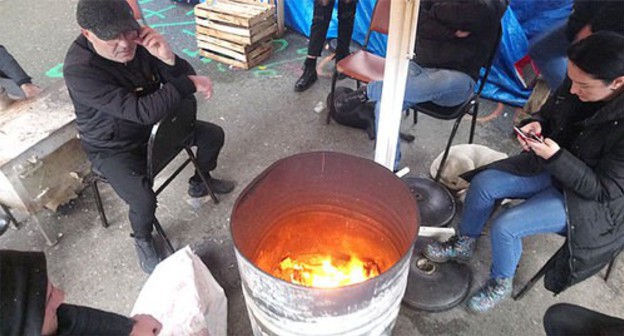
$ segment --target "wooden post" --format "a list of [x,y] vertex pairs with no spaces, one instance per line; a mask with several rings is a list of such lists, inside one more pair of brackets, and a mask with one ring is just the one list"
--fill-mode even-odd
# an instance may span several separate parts
[[375,161],[392,170],[394,166],[396,154],[396,149],[401,120],[401,115],[409,63],[413,55],[420,0],[392,0],[391,5],[390,22],[385,66],[384,83],[380,104],[381,104],[375,152]]

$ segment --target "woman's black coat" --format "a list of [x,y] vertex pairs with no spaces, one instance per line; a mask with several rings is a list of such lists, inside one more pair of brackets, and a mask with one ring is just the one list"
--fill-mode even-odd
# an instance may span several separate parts
[[545,287],[555,293],[559,293],[565,289],[593,275],[606,265],[624,247],[624,92],[609,102],[593,103],[584,103],[569,92],[571,84],[568,79],[559,90],[551,96],[540,112],[530,119],[523,121],[523,125],[535,120],[541,123],[544,136],[552,139],[561,146],[561,150],[548,160],[544,160],[531,152],[525,152],[466,174],[468,180],[479,171],[488,168],[506,171],[519,175],[528,176],[536,174],[546,169],[553,177],[555,185],[560,187],[564,195],[567,215],[567,238],[565,244],[557,252],[554,264],[547,271],[545,278]]

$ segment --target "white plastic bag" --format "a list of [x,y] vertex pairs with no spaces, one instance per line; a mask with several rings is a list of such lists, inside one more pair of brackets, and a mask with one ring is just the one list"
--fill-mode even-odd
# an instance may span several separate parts
[[227,336],[227,300],[223,290],[197,255],[193,253],[188,245],[163,261],[157,266],[143,287],[131,313],[132,317],[137,314],[149,314],[159,320],[164,327],[159,335],[220,336]]

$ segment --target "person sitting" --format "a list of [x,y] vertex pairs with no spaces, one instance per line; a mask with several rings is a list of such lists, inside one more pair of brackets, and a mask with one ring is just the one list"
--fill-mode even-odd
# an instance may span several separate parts
[[64,304],[64,292],[56,287],[49,281],[45,255],[41,252],[28,252],[8,250],[0,250],[0,314],[0,335],[9,336],[18,336],[55,335],[59,336],[80,335],[116,335],[149,336],[157,335],[162,327],[159,321],[148,315],[137,315],[130,318],[113,313],[87,307]]
[[[326,38],[327,32],[331,19],[335,3],[335,0],[314,0],[314,10],[308,46],[308,54],[304,62],[304,69],[303,73],[295,83],[294,90],[300,92],[306,90],[314,84],[318,78],[316,67],[318,57],[320,57]],[[357,4],[357,0],[338,0],[338,35],[335,59],[336,64],[351,53],[349,48],[351,41]]]
[[535,63],[548,86],[552,90],[556,90],[563,82],[566,76],[567,63],[566,50],[572,42],[577,41],[588,36],[593,32],[604,31],[613,31],[624,35],[624,21],[622,17],[624,10],[624,0],[576,0],[573,5],[573,9],[569,18],[558,24],[551,30],[532,38],[529,42],[529,54]]
[[556,304],[548,308],[543,318],[543,323],[545,331],[548,336],[585,336],[590,335],[613,336],[620,336],[624,335],[624,320],[616,317],[610,316],[575,305],[564,303]]
[[[454,106],[459,105],[469,99],[473,93],[481,66],[485,64],[490,51],[495,48],[500,22],[508,4],[507,0],[423,0],[420,6],[414,59],[410,62],[404,99],[404,109],[425,102],[432,102],[441,106]],[[383,81],[373,81],[367,85],[363,85],[356,91],[336,97],[335,102],[336,109],[349,110],[369,100],[376,101],[376,115],[378,119]]]
[[[3,45],[0,45],[0,95],[8,97],[5,100],[17,98],[32,98],[40,94],[42,90],[40,87],[32,83],[32,79],[24,70],[11,54],[7,50]],[[10,94],[15,97],[9,97],[8,94]]]
[[[194,93],[199,92],[207,99],[212,95],[212,82],[208,77],[196,75],[190,64],[173,53],[171,47],[157,31],[146,26],[140,27],[134,18],[130,6],[123,0],[79,0],[77,7],[77,21],[81,29],[81,35],[73,42],[66,55],[63,70],[66,84],[75,109],[76,122],[81,142],[95,171],[105,177],[116,192],[129,206],[129,217],[140,265],[144,271],[150,273],[160,260],[153,243],[152,234],[157,202],[146,172],[147,143],[152,126],[176,108],[184,100],[194,100]],[[193,145],[197,146],[197,160],[213,191],[222,194],[231,192],[234,187],[234,182],[212,178],[209,173],[217,167],[217,159],[224,142],[224,131],[218,125],[198,120],[195,125]],[[197,173],[189,181],[188,194],[192,197],[204,197],[208,192]]]
[[522,132],[544,137],[542,141],[517,138],[524,152],[468,173],[464,178],[471,181],[463,208],[458,235],[445,242],[435,242],[426,247],[425,256],[436,263],[450,260],[467,261],[472,257],[476,242],[498,201],[507,198],[526,199],[523,203],[503,211],[492,219],[490,234],[492,257],[489,281],[468,300],[468,308],[484,313],[511,295],[513,278],[522,253],[522,237],[552,232],[565,235],[567,242],[556,252],[554,265],[545,272],[545,287],[556,294],[591,276],[603,268],[624,245],[624,137],[624,36],[611,32],[598,32],[572,45],[568,51],[568,79],[549,99],[539,112],[521,123]]

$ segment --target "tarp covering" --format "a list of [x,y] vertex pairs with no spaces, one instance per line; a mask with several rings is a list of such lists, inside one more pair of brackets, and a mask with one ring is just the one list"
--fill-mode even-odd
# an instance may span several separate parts
[[[552,0],[546,1],[524,0],[512,0],[510,6],[502,20],[503,28],[503,35],[498,54],[494,62],[494,66],[483,93],[484,97],[518,106],[522,106],[530,94],[530,90],[524,88],[516,77],[513,64],[527,54],[529,40],[539,34],[547,31],[567,18],[571,12],[573,0]],[[286,25],[304,35],[309,36],[312,17],[314,0],[301,0],[297,1],[285,1],[285,21]],[[357,7],[353,38],[358,43],[363,44],[373,12],[375,0],[359,0]],[[384,57],[387,41],[386,36],[374,33],[369,42],[369,50]],[[335,38],[337,34],[337,0],[327,38]]]

